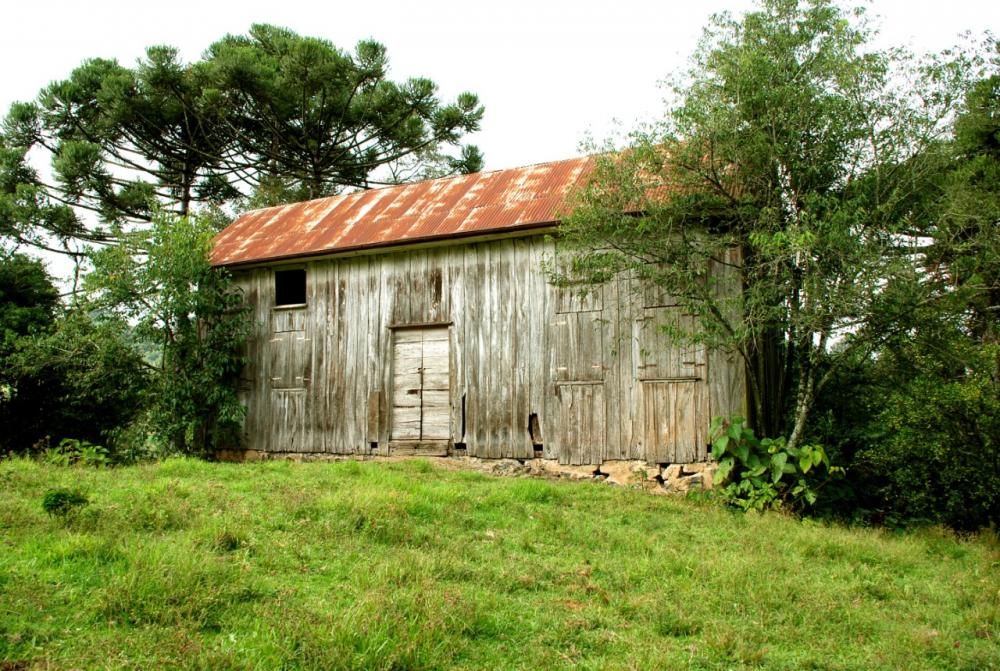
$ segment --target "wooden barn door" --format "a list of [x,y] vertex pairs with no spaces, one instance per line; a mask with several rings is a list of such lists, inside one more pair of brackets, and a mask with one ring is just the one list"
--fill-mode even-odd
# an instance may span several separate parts
[[447,454],[450,441],[450,368],[449,331],[447,327],[396,329],[393,339],[392,404],[390,435],[390,449],[395,453]]
[[709,419],[707,384],[705,377],[706,365],[705,347],[698,345],[680,345],[663,326],[689,331],[693,326],[690,316],[684,315],[679,307],[667,306],[645,309],[636,321],[637,375],[641,391],[641,436],[647,461],[659,463],[688,463],[706,460]]
[[557,287],[556,292],[556,314],[551,326],[551,344],[552,378],[554,385],[554,398],[549,413],[556,423],[546,434],[552,436],[560,463],[573,464],[600,464],[604,459],[607,439],[606,420],[604,348],[603,287],[597,287],[583,295],[574,287]]

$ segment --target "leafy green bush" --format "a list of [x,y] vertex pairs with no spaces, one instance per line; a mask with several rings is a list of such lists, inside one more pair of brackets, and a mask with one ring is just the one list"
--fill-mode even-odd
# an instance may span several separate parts
[[43,449],[40,454],[41,460],[47,464],[60,467],[68,467],[73,463],[71,455],[58,447],[49,447]]
[[828,444],[832,458],[845,466],[845,477],[824,493],[819,512],[851,521],[901,527],[924,524],[944,524],[958,530],[971,530],[1000,524],[1000,379],[993,374],[1000,348],[994,346],[961,353],[960,365],[942,365],[941,358],[953,359],[957,345],[939,341],[935,349],[910,343],[894,351],[885,351],[877,361],[863,361],[834,375],[817,408],[817,421],[808,437]]
[[42,503],[42,507],[45,512],[51,516],[65,519],[74,514],[90,502],[85,495],[78,490],[61,488],[47,490],[44,495]]
[[76,464],[93,467],[102,467],[110,464],[108,451],[104,446],[92,444],[88,441],[68,438],[63,438],[57,447],[44,450],[41,458],[47,463],[59,466],[68,466]]
[[720,463],[714,477],[721,486],[722,497],[732,505],[744,510],[761,510],[789,505],[794,508],[816,504],[819,479],[839,470],[831,465],[822,445],[808,445],[795,448],[787,446],[784,437],[759,439],[742,417],[725,418],[715,417],[711,426],[712,440],[712,457]]
[[891,522],[910,520],[914,521],[943,522],[956,529],[969,530],[1000,523],[1000,383],[985,366],[975,366],[949,380],[936,375],[920,374],[894,390],[886,390],[882,407],[874,420],[882,429],[869,444],[858,451],[855,462],[867,472],[882,474],[874,488],[886,505]]
[[106,442],[108,432],[131,422],[143,407],[148,386],[147,368],[140,355],[125,337],[123,324],[95,320],[81,311],[74,311],[57,320],[49,332],[21,338],[16,341],[14,350],[3,358],[0,381],[10,385],[10,392],[0,403],[0,453],[26,451],[37,443],[41,450],[50,445],[49,436],[57,440],[68,437],[92,445],[104,445],[111,448],[106,456],[113,461],[117,460],[113,445]]

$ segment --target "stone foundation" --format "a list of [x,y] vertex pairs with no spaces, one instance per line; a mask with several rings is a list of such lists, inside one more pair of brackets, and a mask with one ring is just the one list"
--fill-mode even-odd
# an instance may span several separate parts
[[[715,463],[668,464],[650,465],[643,461],[606,461],[599,465],[565,465],[551,459],[487,459],[464,456],[426,457],[436,465],[446,468],[462,468],[507,477],[528,476],[561,479],[602,481],[612,485],[640,488],[654,494],[685,493],[693,490],[712,489],[713,475],[717,467]],[[400,457],[337,455],[318,453],[280,453],[249,450],[243,451],[226,450],[218,452],[216,456],[219,461],[235,462],[250,461],[283,460],[299,462],[330,462],[351,460],[389,462],[415,458],[410,456]]]

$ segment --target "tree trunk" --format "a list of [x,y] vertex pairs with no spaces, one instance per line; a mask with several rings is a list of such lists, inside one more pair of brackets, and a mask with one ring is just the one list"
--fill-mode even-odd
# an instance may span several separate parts
[[805,429],[807,421],[815,399],[815,383],[814,370],[807,354],[803,366],[806,368],[797,393],[793,427],[787,443],[788,449],[793,449],[798,447]]
[[787,369],[786,360],[788,356],[787,347],[784,342],[784,334],[780,330],[772,328],[764,331],[760,340],[750,347],[750,357],[753,369],[750,374],[755,378],[756,384],[751,386],[751,394],[761,398],[752,398],[750,423],[761,436],[773,436],[780,435],[784,426],[784,410],[787,406]]
[[185,217],[189,214],[191,201],[192,197],[191,194],[194,180],[191,168],[187,165],[185,165],[182,181],[182,189],[180,203],[180,214]]

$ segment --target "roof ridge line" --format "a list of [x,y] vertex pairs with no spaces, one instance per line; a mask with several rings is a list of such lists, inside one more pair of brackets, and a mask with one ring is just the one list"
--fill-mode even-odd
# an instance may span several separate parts
[[236,218],[248,214],[292,206],[302,205],[332,198],[342,198],[351,196],[356,194],[381,191],[441,181],[446,181],[466,177],[491,175],[493,174],[518,170],[523,170],[537,167],[582,160],[593,158],[594,155],[584,154],[574,157],[550,161],[545,161],[505,168],[501,168],[490,170],[484,170],[473,173],[464,173],[395,184],[388,184],[374,188],[360,189],[350,192],[319,197],[301,201],[297,201],[246,210],[237,214]]

